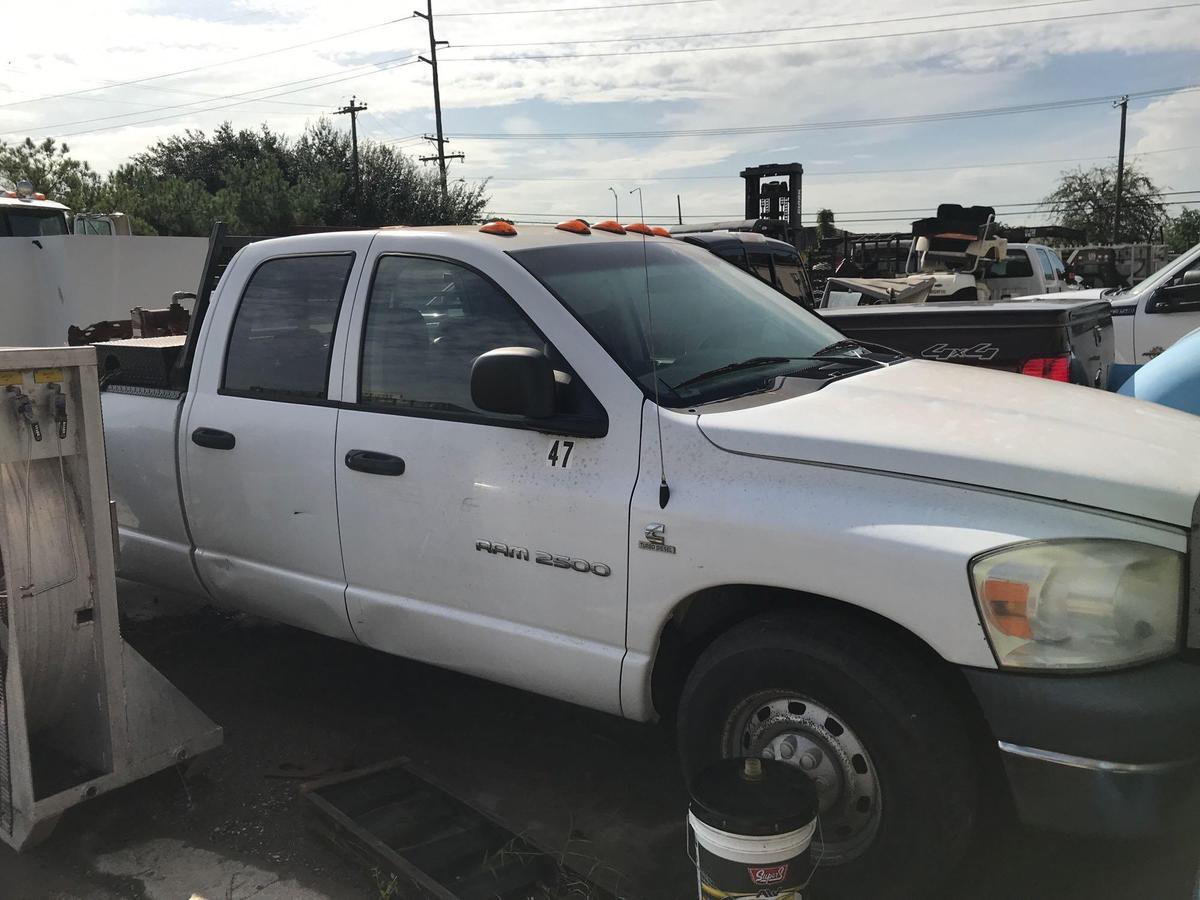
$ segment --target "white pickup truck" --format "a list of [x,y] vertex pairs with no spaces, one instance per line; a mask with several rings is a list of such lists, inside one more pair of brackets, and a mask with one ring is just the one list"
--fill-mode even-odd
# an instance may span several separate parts
[[1005,785],[1023,819],[1049,827],[1126,836],[1182,827],[1200,792],[1200,518],[1200,419],[1157,406],[1041,379],[907,359],[856,344],[767,285],[695,246],[573,223],[563,227],[397,229],[292,237],[250,244],[235,256],[210,299],[201,294],[189,336],[97,345],[107,384],[103,412],[124,577],[195,593],[271,619],[642,721],[672,718],[687,772],[721,756],[760,755],[794,762],[814,777],[821,800],[821,875],[831,895],[880,898],[923,893],[963,852],[991,776]]
[[[1133,366],[1144,364],[1162,352],[1176,341],[1200,326],[1200,245],[1197,245],[1168,264],[1128,289],[1103,288],[1078,291],[1070,295],[1072,300],[1104,299],[1112,306],[1115,343],[1115,359],[1118,364]],[[1032,298],[1044,298],[1049,294],[1035,294]]]

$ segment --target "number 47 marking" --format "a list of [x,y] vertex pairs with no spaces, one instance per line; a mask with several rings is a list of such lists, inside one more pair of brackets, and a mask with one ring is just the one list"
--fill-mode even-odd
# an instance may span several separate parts
[[[547,458],[551,467],[561,466],[562,468],[566,468],[575,443],[574,441],[564,440],[555,440],[551,447]],[[561,456],[560,454],[560,444],[562,451]]]

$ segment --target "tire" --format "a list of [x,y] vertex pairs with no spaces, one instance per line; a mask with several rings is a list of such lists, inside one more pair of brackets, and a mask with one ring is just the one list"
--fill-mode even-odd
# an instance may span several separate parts
[[797,614],[763,614],[740,624],[716,640],[700,656],[687,679],[680,702],[677,730],[680,754],[688,781],[709,763],[724,756],[764,755],[802,765],[817,780],[821,801],[819,841],[814,844],[814,859],[824,857],[814,882],[819,896],[851,900],[924,897],[956,866],[971,839],[978,803],[978,770],[964,715],[952,694],[940,685],[933,668],[899,639],[878,626],[823,611]]

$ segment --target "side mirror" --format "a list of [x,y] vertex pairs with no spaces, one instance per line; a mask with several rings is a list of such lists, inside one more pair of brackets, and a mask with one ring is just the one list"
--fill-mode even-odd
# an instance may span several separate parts
[[472,402],[480,409],[495,413],[519,415],[535,419],[551,418],[556,412],[556,391],[553,367],[544,353],[538,350],[522,347],[507,347],[489,351],[476,358],[472,366],[470,386]]

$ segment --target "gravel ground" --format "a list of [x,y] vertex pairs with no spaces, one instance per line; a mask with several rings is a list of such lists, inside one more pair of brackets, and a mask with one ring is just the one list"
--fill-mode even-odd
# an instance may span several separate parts
[[[490,809],[545,847],[570,847],[593,856],[607,883],[618,881],[643,900],[679,900],[696,896],[684,847],[682,817],[687,801],[668,728],[645,726],[281,626],[237,620],[208,611],[126,622],[126,638],[225,730],[225,746],[185,768],[162,773],[69,811],[47,843],[19,857],[0,846],[0,900],[126,900],[187,900],[194,895],[209,900],[344,900],[381,897],[378,877],[317,834],[314,815],[299,793],[300,780],[405,756],[477,805]],[[1168,843],[1137,845],[1078,841],[989,822],[988,837],[952,877],[943,900],[1096,900],[1143,897],[1159,900],[1193,900],[1200,829]]]

